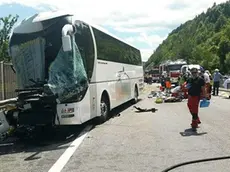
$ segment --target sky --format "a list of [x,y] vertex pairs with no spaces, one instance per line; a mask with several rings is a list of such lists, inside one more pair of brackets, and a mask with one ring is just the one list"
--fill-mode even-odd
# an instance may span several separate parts
[[113,34],[141,50],[142,58],[143,61],[147,61],[150,56],[162,41],[167,38],[167,35],[181,24],[192,19],[197,15],[204,12],[215,3],[218,4],[227,1],[225,0],[201,0],[197,1],[185,0],[162,0],[158,1],[154,0],[118,0],[114,1],[110,0],[0,0],[0,17],[6,16],[9,14],[18,14],[21,20],[41,11],[58,10],[67,10],[73,12],[81,19],[85,19],[103,27]]

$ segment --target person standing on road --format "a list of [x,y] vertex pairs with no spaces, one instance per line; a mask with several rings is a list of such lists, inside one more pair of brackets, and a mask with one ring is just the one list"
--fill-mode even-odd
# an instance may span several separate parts
[[211,83],[209,82],[211,82],[207,69],[206,71],[202,70],[201,73],[202,71],[202,78],[204,79],[206,92],[208,97],[209,98],[206,98],[210,100],[211,98],[211,93],[210,89]]
[[210,70],[206,70],[205,73],[207,73],[209,77],[210,82],[209,86],[209,90],[208,93],[211,100],[212,90],[213,81],[212,76],[210,72],[208,71]]
[[184,84],[187,80],[188,77],[186,72],[183,72],[180,77],[179,80],[179,84],[180,86]]
[[165,78],[164,74],[162,74],[160,80],[162,90],[160,91],[164,91],[165,87]]
[[167,73],[165,85],[166,85],[166,93],[170,93],[171,89],[171,81],[169,73]]
[[201,98],[206,97],[207,97],[205,90],[205,82],[203,78],[199,76],[198,69],[196,68],[192,68],[191,71],[192,77],[191,77],[187,80],[188,96],[188,101],[187,105],[192,116],[192,120],[191,127],[196,129],[201,122],[198,115],[199,103]]
[[183,92],[183,96],[186,100],[188,96],[186,87],[185,87],[188,77],[188,73],[186,72],[184,72],[180,75],[182,75],[180,78],[179,83],[179,87],[180,85],[181,91]]
[[216,70],[215,68],[215,72],[213,76],[213,96],[218,96],[220,83],[222,76],[217,68]]

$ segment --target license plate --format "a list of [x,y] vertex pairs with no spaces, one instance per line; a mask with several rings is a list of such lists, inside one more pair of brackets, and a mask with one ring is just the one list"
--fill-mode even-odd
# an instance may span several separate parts
[[25,104],[24,107],[25,110],[30,109],[31,109],[31,104],[29,103],[27,104]]

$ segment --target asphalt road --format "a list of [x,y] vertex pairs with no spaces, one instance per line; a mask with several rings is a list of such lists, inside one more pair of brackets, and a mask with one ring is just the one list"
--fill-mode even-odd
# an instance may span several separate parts
[[[230,100],[222,97],[213,97],[209,108],[200,109],[200,117],[202,123],[196,133],[190,130],[191,117],[187,111],[186,101],[178,103],[173,103],[155,104],[154,98],[149,99],[146,94],[141,97],[142,99],[136,106],[144,108],[150,108],[154,107],[159,108],[157,112],[136,113],[134,108],[128,104],[121,109],[120,116],[116,116],[112,118],[105,123],[90,130],[84,128],[91,125],[90,123],[86,125],[73,129],[73,133],[77,133],[73,137],[64,141],[52,139],[46,142],[46,145],[35,145],[18,143],[14,145],[0,146],[0,172],[48,172],[53,165],[66,150],[77,136],[83,132],[89,132],[80,145],[74,152],[72,156],[61,171],[64,172],[121,172],[159,172],[170,166],[187,161],[199,159],[230,155],[230,131],[229,127],[230,121]],[[229,171],[230,160],[223,160],[190,165],[178,168],[172,171],[182,172],[207,171],[212,172],[216,171],[221,172]],[[150,86],[148,90],[156,88],[154,86]],[[54,137],[53,134],[50,138]]]

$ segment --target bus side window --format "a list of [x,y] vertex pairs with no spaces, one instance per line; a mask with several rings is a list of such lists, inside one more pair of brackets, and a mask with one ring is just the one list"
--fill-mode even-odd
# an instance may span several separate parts
[[115,38],[114,38],[107,34],[102,32],[99,30],[93,27],[93,31],[95,36],[97,47],[97,55],[98,59],[103,60],[121,63],[136,65],[142,65],[142,63],[140,51],[126,44]]
[[92,36],[88,25],[80,21],[75,21],[76,32],[75,37],[75,41],[78,47],[82,57],[86,71],[87,75],[89,80],[91,80],[92,75],[93,71],[94,63],[94,56],[95,58],[94,52],[94,48]]

